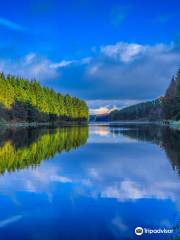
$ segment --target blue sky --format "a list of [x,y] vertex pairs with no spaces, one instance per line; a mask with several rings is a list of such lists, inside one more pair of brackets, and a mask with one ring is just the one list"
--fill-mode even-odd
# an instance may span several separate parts
[[126,106],[133,103],[155,98],[163,94],[172,76],[180,65],[180,2],[176,0],[143,1],[139,0],[113,0],[109,1],[69,0],[64,1],[52,0],[6,0],[1,3],[0,26],[0,70],[5,72],[23,76],[29,79],[36,78],[44,85],[51,87],[60,92],[72,94],[87,100],[90,108],[106,108]]

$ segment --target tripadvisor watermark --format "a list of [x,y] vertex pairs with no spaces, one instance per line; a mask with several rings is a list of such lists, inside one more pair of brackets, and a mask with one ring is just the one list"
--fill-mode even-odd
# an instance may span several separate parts
[[172,234],[174,230],[172,229],[163,228],[153,229],[138,227],[136,227],[135,230],[135,234],[139,236],[143,234]]

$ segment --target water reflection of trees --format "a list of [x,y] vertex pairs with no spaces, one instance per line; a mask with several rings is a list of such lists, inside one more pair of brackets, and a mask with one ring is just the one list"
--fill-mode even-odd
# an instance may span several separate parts
[[34,167],[40,164],[41,160],[52,158],[56,153],[60,153],[64,151],[69,151],[74,148],[77,148],[82,145],[86,143],[88,136],[88,127],[68,127],[70,128],[52,129],[47,129],[43,128],[39,129],[35,128],[31,129],[14,129],[4,130],[6,129],[0,131],[0,172],[1,174],[7,171],[9,172],[14,171],[18,169],[22,169],[30,166]]
[[157,144],[158,145],[164,149],[167,155],[168,159],[169,159],[174,170],[176,170],[180,175],[180,131],[175,130],[167,127],[163,127],[153,124],[155,125],[147,125],[149,124],[143,125],[137,125],[133,124],[135,125],[127,125],[121,126],[125,128],[123,130],[123,128],[118,130],[117,126],[113,126],[111,131],[115,134],[121,134],[140,141],[146,141]]

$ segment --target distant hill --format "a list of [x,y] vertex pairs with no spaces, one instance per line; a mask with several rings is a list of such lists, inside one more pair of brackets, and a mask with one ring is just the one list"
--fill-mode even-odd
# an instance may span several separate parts
[[112,121],[145,120],[151,120],[149,121],[158,120],[163,120],[161,119],[170,120],[180,120],[180,70],[179,68],[175,77],[173,77],[164,95],[165,96],[163,96],[151,101],[144,102],[129,106],[119,110],[114,110],[107,114],[90,116],[90,120],[93,121],[99,122],[100,121]]
[[109,119],[110,121],[127,120],[156,120],[161,119],[163,118],[162,103],[162,99],[164,98],[158,98],[158,99],[151,101],[141,103],[137,104],[118,110],[112,111],[109,115]]
[[175,77],[173,77],[164,95],[164,96],[154,100],[130,106],[122,109],[111,112],[109,118],[111,121],[124,120],[158,120],[162,119],[171,120],[180,120],[180,68],[177,72]]
[[163,110],[162,105],[163,97],[162,97],[155,100],[150,101],[136,104],[119,110],[117,109],[110,112],[106,114],[92,115],[90,115],[90,122],[98,122],[117,121],[136,120],[153,120],[162,119],[163,117]]
[[107,113],[108,114],[100,114],[94,115],[90,115],[89,120],[91,122],[105,122],[109,121],[109,116],[111,116]]

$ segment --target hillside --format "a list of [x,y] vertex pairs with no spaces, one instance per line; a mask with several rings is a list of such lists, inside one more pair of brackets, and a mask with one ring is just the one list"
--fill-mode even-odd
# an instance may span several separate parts
[[163,104],[164,117],[165,119],[176,120],[180,120],[180,69],[179,69],[174,79],[174,77],[173,77],[170,84],[165,93]]
[[162,99],[160,98],[155,100],[142,103],[141,103],[124,108],[120,110],[116,110],[111,112],[109,118],[111,121],[124,120],[153,120],[162,119],[163,115],[162,108]]
[[37,81],[30,81],[17,77],[10,75],[5,76],[2,72],[0,75],[0,122],[37,122],[72,121],[88,121],[88,108],[85,102],[75,97],[60,94],[49,88],[41,86]]
[[167,89],[163,97],[161,97],[151,101],[141,103],[124,108],[120,110],[116,110],[111,112],[109,116],[109,120],[111,121],[126,120],[158,120],[162,119],[171,120],[179,120],[180,118],[180,71],[179,69],[174,79],[174,77],[173,77],[168,88]]

